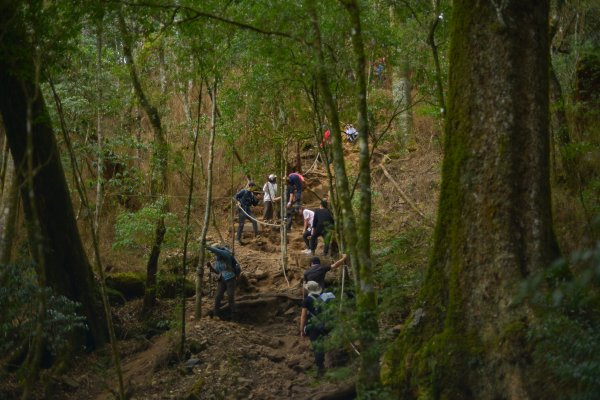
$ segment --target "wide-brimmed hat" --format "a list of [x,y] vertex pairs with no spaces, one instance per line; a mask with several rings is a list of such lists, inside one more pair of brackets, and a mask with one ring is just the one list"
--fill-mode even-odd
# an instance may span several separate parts
[[309,295],[314,294],[318,295],[319,294],[320,294],[322,290],[320,286],[317,282],[313,281],[308,281],[305,285],[304,287],[306,291],[307,291]]

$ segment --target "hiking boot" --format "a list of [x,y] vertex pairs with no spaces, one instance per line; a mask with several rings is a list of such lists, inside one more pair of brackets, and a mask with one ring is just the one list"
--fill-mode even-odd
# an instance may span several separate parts
[[300,251],[305,254],[311,254],[311,250],[310,249],[307,249]]

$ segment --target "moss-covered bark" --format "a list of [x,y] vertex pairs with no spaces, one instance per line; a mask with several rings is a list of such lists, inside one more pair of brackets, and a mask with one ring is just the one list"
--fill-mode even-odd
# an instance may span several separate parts
[[357,325],[360,329],[358,333],[361,345],[361,365],[357,383],[358,397],[365,398],[379,386],[379,350],[375,344],[378,333],[376,309],[376,297],[370,251],[371,208],[370,168],[369,164],[370,158],[368,142],[369,132],[367,114],[365,65],[366,61],[362,39],[359,7],[357,2],[352,0],[342,1],[348,12],[351,23],[351,33],[356,64],[359,132],[360,193],[360,210],[358,216],[354,213],[351,202],[352,196],[346,172],[337,106],[329,86],[330,85],[321,38],[320,25],[315,1],[311,0],[307,2],[314,34],[314,47],[317,60],[316,75],[327,116],[331,124],[331,145],[337,192],[342,216],[345,248],[359,279],[355,282],[357,293]]
[[[56,292],[82,304],[82,310],[87,319],[91,346],[102,346],[106,341],[105,321],[99,303],[90,265],[82,244],[76,222],[69,191],[60,159],[58,149],[44,100],[38,82],[32,82],[32,61],[26,57],[0,52],[0,114],[2,114],[9,146],[16,166],[20,166],[16,170],[26,222],[31,227],[36,220],[36,230],[30,229],[31,243],[41,243],[42,252],[33,252],[36,264],[46,266],[39,271],[46,285],[53,288]],[[0,44],[25,42],[18,28],[14,26],[18,21],[7,22],[0,19],[0,28],[5,28],[5,42]],[[31,179],[25,167],[29,158],[35,173]],[[32,142],[30,147],[27,142],[27,124],[31,124]]]
[[450,58],[450,81],[441,192],[433,254],[420,296],[419,306],[387,358],[386,378],[407,398],[440,399],[502,398],[523,399],[544,397],[543,388],[535,377],[524,335],[532,314],[526,306],[516,306],[512,300],[520,280],[549,265],[559,252],[553,235],[550,203],[548,153],[548,1],[522,2],[517,0],[502,2],[454,1]]

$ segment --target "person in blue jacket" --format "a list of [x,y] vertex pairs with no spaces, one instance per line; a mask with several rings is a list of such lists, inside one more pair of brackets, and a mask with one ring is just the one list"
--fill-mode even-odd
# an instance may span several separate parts
[[236,194],[234,198],[239,204],[238,210],[239,216],[239,221],[237,233],[237,242],[241,245],[245,245],[242,241],[242,235],[244,224],[246,219],[250,220],[252,224],[255,238],[258,236],[258,228],[256,220],[254,218],[251,207],[258,205],[259,201],[253,191],[257,188],[254,182],[251,181],[247,183],[247,188],[243,189]]
[[225,246],[221,246],[217,244],[206,246],[207,250],[215,255],[216,259],[212,265],[210,261],[205,264],[210,268],[213,273],[218,274],[218,285],[215,297],[214,306],[214,316],[219,316],[219,312],[225,291],[227,291],[228,302],[230,315],[230,319],[234,320],[235,312],[235,294],[236,278],[240,275],[241,271],[239,264],[229,249]]

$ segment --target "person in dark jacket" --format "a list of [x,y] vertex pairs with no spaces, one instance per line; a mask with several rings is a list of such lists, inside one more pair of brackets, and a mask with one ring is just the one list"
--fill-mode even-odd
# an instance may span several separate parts
[[218,274],[218,285],[215,297],[213,315],[218,316],[224,294],[226,290],[227,292],[229,309],[230,313],[230,319],[234,320],[235,312],[235,294],[236,278],[241,272],[238,262],[228,248],[217,244],[205,247],[210,252],[216,255],[216,259],[213,265],[210,261],[205,264],[213,273]]
[[240,245],[245,245],[242,241],[242,234],[245,221],[247,218],[251,221],[253,228],[255,237],[258,237],[258,225],[252,213],[251,207],[258,205],[259,202],[253,191],[256,187],[254,182],[250,181],[245,189],[243,189],[236,194],[234,198],[238,203],[239,223],[237,233],[237,240]]
[[326,330],[319,318],[324,318],[320,315],[323,300],[319,297],[322,290],[318,283],[314,281],[309,281],[304,285],[304,289],[307,293],[303,300],[300,321],[300,332],[301,338],[309,337],[315,358],[315,362],[317,369],[317,376],[321,376],[324,372],[325,352],[324,353],[323,339],[327,334]]
[[317,282],[322,289],[326,288],[325,287],[325,279],[326,273],[340,266],[347,259],[347,255],[343,254],[341,258],[332,264],[330,265],[321,265],[321,260],[317,257],[312,257],[310,266],[304,273],[303,277],[305,282],[313,281]]
[[332,214],[327,207],[328,205],[326,200],[321,200],[319,209],[315,210],[313,218],[310,245],[311,254],[314,255],[318,242],[318,237],[323,235],[324,245],[324,255],[328,255],[331,238],[331,231],[334,226],[334,220]]

